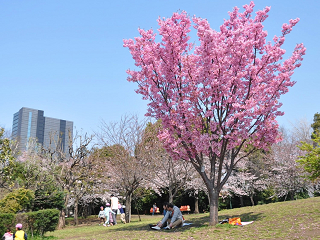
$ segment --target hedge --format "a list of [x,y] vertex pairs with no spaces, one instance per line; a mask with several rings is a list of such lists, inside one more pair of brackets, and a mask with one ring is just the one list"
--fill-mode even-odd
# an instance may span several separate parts
[[59,219],[59,215],[60,211],[55,209],[44,209],[46,210],[41,210],[34,212],[32,212],[24,213],[28,216],[27,221],[28,227],[28,231],[33,235],[31,236],[35,235],[33,234],[43,236],[46,232],[50,231],[54,231],[56,229]]
[[9,213],[0,213],[0,232],[1,236],[5,233],[7,228],[10,227],[12,231],[13,230],[15,218],[15,214]]
[[32,236],[37,235],[43,236],[47,232],[55,230],[58,224],[60,211],[56,209],[47,209],[41,210],[35,212],[21,213],[17,214],[9,213],[0,213],[0,235],[4,234],[9,226],[14,232],[16,223],[22,223],[24,231],[30,232]]

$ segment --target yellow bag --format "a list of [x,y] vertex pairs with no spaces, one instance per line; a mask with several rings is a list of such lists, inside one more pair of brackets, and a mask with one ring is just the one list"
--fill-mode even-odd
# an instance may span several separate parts
[[234,225],[243,225],[241,223],[241,219],[238,217],[234,217],[236,218],[229,218],[229,224]]

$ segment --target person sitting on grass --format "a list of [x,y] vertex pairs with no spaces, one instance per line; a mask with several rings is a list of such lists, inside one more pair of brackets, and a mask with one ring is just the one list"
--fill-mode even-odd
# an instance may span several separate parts
[[20,223],[19,222],[16,226],[16,231],[13,236],[13,239],[18,240],[27,240],[27,235],[22,229],[22,224]]
[[[174,228],[178,226],[182,226],[183,222],[183,216],[179,208],[171,203],[169,203],[166,207],[167,212],[163,219],[156,225],[161,228],[167,221],[167,228],[169,229]],[[169,218],[170,216],[171,214],[171,219]]]
[[[169,203],[168,202],[164,202],[163,205],[163,214],[165,218],[167,211],[168,213],[167,206]],[[167,221],[162,224],[162,228],[166,227],[167,225]],[[168,219],[171,219],[172,215],[171,216],[171,211],[168,217]],[[161,222],[160,220],[159,224]]]
[[106,221],[105,218],[105,214],[103,206],[100,207],[100,213],[99,211],[98,217],[100,220],[99,226],[102,222],[102,224]]
[[165,216],[166,215],[168,202],[164,202],[163,205],[163,215]]

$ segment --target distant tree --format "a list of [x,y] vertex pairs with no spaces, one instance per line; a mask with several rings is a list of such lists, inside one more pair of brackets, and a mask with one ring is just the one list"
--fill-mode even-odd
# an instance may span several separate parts
[[316,113],[314,114],[314,118],[313,122],[314,121],[311,125],[311,126],[313,129],[313,134],[317,134],[317,132],[320,132],[320,113]]
[[21,188],[17,189],[15,189],[11,192],[7,194],[4,198],[0,200],[0,212],[5,213],[16,213],[20,211],[25,211],[31,209],[34,198],[34,193],[32,190]]
[[[27,189],[33,191],[35,196],[34,202],[31,210],[38,210],[48,208],[61,208],[59,201],[59,197],[63,197],[63,193],[58,190],[58,187],[52,173],[50,173],[46,167],[46,159],[41,158],[40,154],[41,146],[38,144],[36,139],[30,138],[28,142],[28,146],[27,150],[17,155],[17,156],[14,160],[14,167],[12,167],[10,177],[11,183],[10,188],[11,190],[21,188]],[[11,145],[11,149],[15,146],[15,144]],[[58,202],[55,204],[56,200]]]
[[191,181],[192,175],[194,174],[194,170],[191,164],[181,159],[175,160],[167,153],[162,143],[157,136],[159,132],[162,127],[159,121],[153,124],[150,122],[147,126],[145,132],[143,136],[143,143],[145,151],[144,156],[151,166],[150,167],[151,171],[146,175],[146,178],[156,191],[161,195],[161,191],[157,191],[156,189],[165,189],[168,193],[169,197],[168,202],[173,202],[174,198],[178,193],[181,190],[185,188],[188,181]]
[[[220,191],[238,162],[249,155],[257,149],[266,149],[277,140],[277,134],[278,126],[275,117],[284,114],[278,110],[281,105],[278,101],[281,95],[288,92],[288,88],[295,84],[290,79],[295,69],[301,65],[302,57],[305,53],[305,48],[302,43],[296,46],[291,57],[283,61],[285,50],[281,48],[287,35],[300,19],[290,20],[288,24],[283,24],[281,37],[273,37],[273,43],[266,42],[267,32],[263,30],[263,23],[268,16],[269,7],[257,12],[254,18],[252,18],[254,2],[244,6],[245,11],[241,14],[236,6],[230,14],[230,19],[224,21],[218,31],[211,28],[207,20],[195,17],[192,18],[199,40],[200,46],[193,48],[194,43],[189,41],[189,35],[191,24],[191,18],[185,12],[175,13],[171,18],[158,20],[159,32],[162,37],[161,43],[156,42],[156,34],[151,30],[138,29],[141,36],[134,39],[124,40],[124,46],[129,48],[138,70],[128,70],[128,80],[138,83],[139,88],[136,92],[143,95],[143,99],[150,100],[148,115],[162,120],[164,130],[159,136],[168,151],[174,159],[184,159],[190,161],[201,176],[207,188],[210,201],[210,225],[218,224],[218,200]],[[251,145],[255,147],[249,152],[241,151]],[[203,169],[205,160],[209,162],[210,167]]]
[[16,162],[17,168],[15,171],[15,185],[18,187],[22,187],[33,190],[34,192],[40,188],[44,189],[46,185],[51,187],[55,184],[55,180],[51,173],[50,173],[46,167],[46,159],[41,157],[41,145],[37,143],[37,139],[30,138],[28,142],[28,148],[18,156]]
[[[46,167],[53,175],[60,188],[64,193],[64,206],[66,207],[71,197],[74,198],[74,216],[75,224],[78,225],[78,203],[81,197],[92,190],[98,178],[95,177],[94,165],[90,157],[92,145],[93,135],[89,136],[86,134],[82,135],[76,134],[73,138],[69,132],[69,137],[67,149],[67,152],[61,148],[61,144],[54,142],[54,138],[50,139],[53,141],[47,147],[43,147],[41,157],[46,160]],[[58,228],[63,228],[65,225],[65,219],[66,209],[62,209],[60,213]]]
[[146,124],[144,120],[140,121],[136,115],[126,115],[121,118],[119,122],[114,122],[108,123],[102,122],[100,135],[98,134],[103,146],[99,151],[97,155],[99,158],[104,170],[106,178],[108,178],[108,189],[114,193],[117,192],[124,195],[126,208],[125,209],[125,214],[126,222],[131,222],[131,204],[134,191],[143,184],[145,177],[149,172],[149,163],[144,156],[145,152],[142,143],[142,138]]
[[63,192],[58,190],[55,186],[51,186],[51,188],[47,186],[46,187],[40,188],[37,189],[34,194],[34,198],[32,210],[36,211],[44,209],[55,209],[62,210],[64,207],[65,202],[64,201],[64,194]]
[[244,196],[249,196],[252,206],[254,206],[254,202],[253,197],[258,191],[262,191],[268,187],[268,181],[269,173],[268,168],[264,165],[267,165],[267,160],[263,153],[255,153],[257,154],[252,154],[249,158],[245,159],[238,164],[228,180],[228,181],[225,187],[227,190],[240,197],[240,205],[244,206],[242,198]]
[[310,175],[307,175],[307,178],[315,182],[320,180],[320,136],[319,132],[316,131],[316,133],[313,133],[312,136],[313,143],[302,142],[302,145],[298,147],[307,154],[300,156],[299,155],[299,160],[297,161],[304,169]]
[[270,176],[270,184],[273,188],[277,197],[284,197],[286,200],[288,196],[292,201],[298,193],[302,192],[307,189],[310,184],[303,176],[304,174],[303,169],[300,168],[297,162],[297,160],[303,153],[299,147],[301,141],[310,142],[311,141],[310,136],[311,129],[309,123],[308,125],[306,121],[302,120],[295,123],[291,130],[287,130],[281,127],[281,133],[282,141],[278,143],[273,145],[271,149],[271,161],[273,162],[271,171],[273,172]]
[[207,190],[204,184],[203,183],[203,179],[202,181],[201,177],[197,171],[193,171],[189,181],[187,181],[185,186],[185,190],[189,190],[190,197],[191,196],[193,196],[195,201],[194,210],[195,208],[194,213],[199,213],[199,194],[200,192],[204,192],[207,196],[208,195]]
[[8,138],[4,137],[4,128],[0,128],[0,188],[10,188],[12,183],[14,171],[16,166],[15,165],[15,160],[12,148],[12,141]]

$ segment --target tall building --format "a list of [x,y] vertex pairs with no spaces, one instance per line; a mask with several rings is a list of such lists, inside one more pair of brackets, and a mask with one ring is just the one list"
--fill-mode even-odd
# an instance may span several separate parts
[[44,147],[48,147],[50,144],[50,142],[60,143],[62,148],[66,153],[68,144],[69,136],[69,132],[73,138],[73,122],[44,116],[44,111],[23,107],[16,113],[13,116],[12,137],[18,141],[18,146],[20,153],[26,150],[28,146],[27,145],[30,138],[37,139],[38,143],[42,144]]

